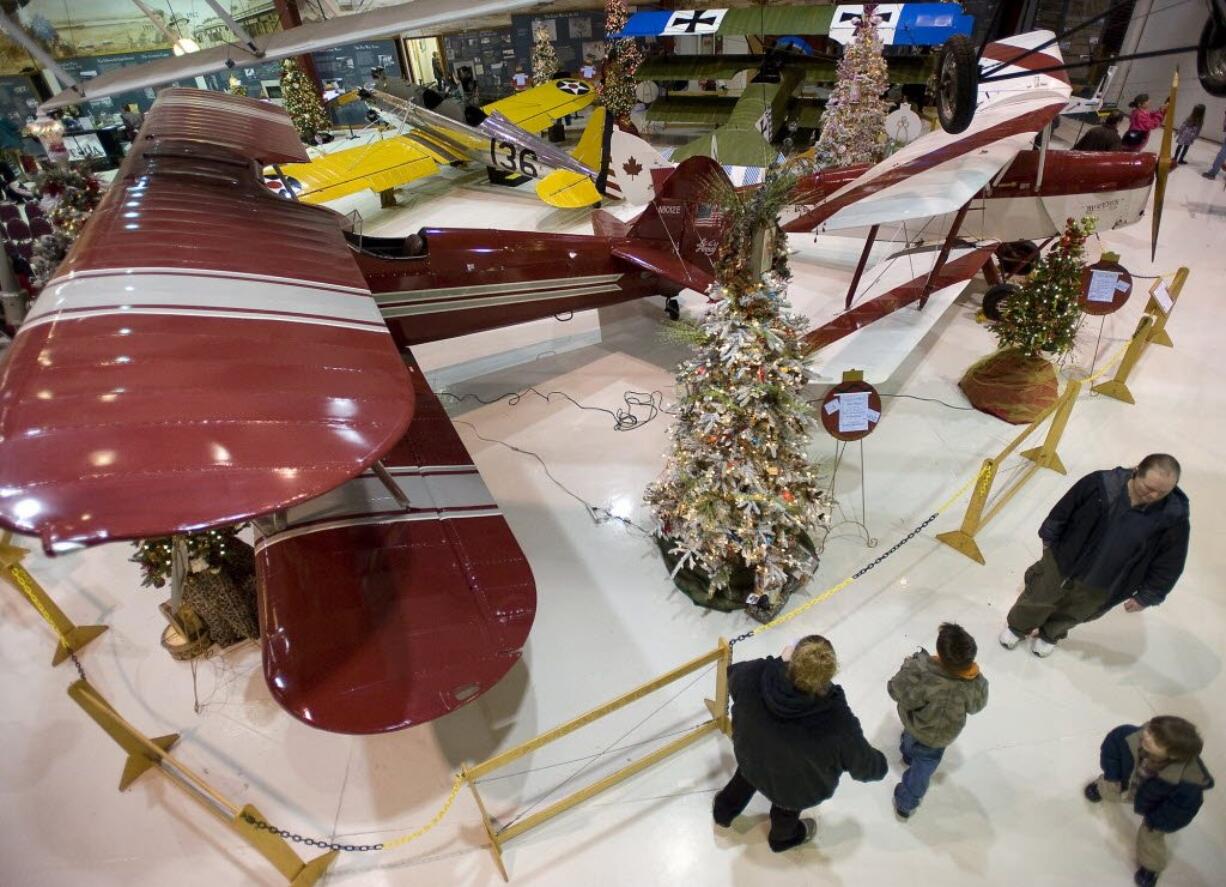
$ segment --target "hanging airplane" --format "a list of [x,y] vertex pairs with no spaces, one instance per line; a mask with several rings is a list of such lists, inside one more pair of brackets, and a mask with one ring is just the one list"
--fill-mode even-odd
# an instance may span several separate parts
[[[709,158],[691,157],[676,169],[641,216],[629,224],[597,211],[595,236],[430,227],[400,239],[356,235],[336,211],[274,196],[261,181],[263,166],[305,161],[305,150],[285,112],[254,100],[197,90],[167,89],[159,96],[111,187],[0,361],[0,526],[39,537],[50,554],[100,543],[185,532],[256,518],[257,574],[265,679],[277,703],[310,726],[346,733],[388,732],[430,720],[478,698],[518,660],[536,611],[531,568],[454,428],[411,357],[415,344],[643,297],[708,291],[725,222],[706,195],[721,167]],[[1046,77],[981,112],[967,136],[930,133],[821,202],[827,227],[860,227],[943,212],[947,203],[971,197],[950,188],[950,179],[991,179],[1067,102],[1067,85]],[[916,252],[866,289],[865,304],[878,318],[904,304],[962,290],[996,248],[994,242],[965,245],[947,240],[939,250]],[[862,311],[814,327],[805,339],[813,350],[871,319]]]
[[[676,161],[701,154],[735,166],[764,167],[778,154],[772,143],[789,121],[808,129],[816,128],[821,109],[815,101],[793,96],[802,83],[833,82],[838,59],[832,56],[816,57],[780,50],[778,44],[764,55],[676,56],[646,59],[635,73],[640,81],[731,79],[744,70],[757,72],[738,98],[713,95],[666,96],[653,101],[647,111],[648,122],[714,125],[714,132],[700,136],[673,153]],[[835,44],[850,44],[865,7],[861,5],[775,7],[637,12],[615,37],[743,36],[757,41],[767,37],[825,37]],[[874,14],[880,21],[878,32],[887,47],[938,47],[958,36],[964,42],[973,29],[973,17],[962,14],[959,5],[950,3],[876,4]],[[889,58],[891,83],[925,83],[934,69],[934,56],[899,55]]]

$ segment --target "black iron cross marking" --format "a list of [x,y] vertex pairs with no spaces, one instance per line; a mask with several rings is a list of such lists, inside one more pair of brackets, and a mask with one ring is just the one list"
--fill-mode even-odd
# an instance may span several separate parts
[[679,17],[675,17],[672,23],[672,28],[684,27],[687,33],[695,33],[700,26],[708,26],[713,25],[716,21],[716,16],[712,15],[708,15],[706,10],[695,10],[692,18],[686,20]]
[[[846,12],[842,12],[840,15],[839,23],[842,24],[859,20],[862,16],[862,13]],[[894,13],[891,11],[882,11],[876,13],[883,23],[888,23],[891,19]]]

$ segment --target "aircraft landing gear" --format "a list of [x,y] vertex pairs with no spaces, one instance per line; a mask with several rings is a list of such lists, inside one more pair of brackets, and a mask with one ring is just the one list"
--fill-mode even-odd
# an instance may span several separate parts
[[1202,87],[1214,97],[1226,97],[1226,15],[1215,5],[1211,15],[1204,25],[1197,48],[1197,72]]
[[678,300],[674,297],[667,297],[665,304],[665,312],[668,318],[673,321],[679,320],[680,316],[680,306]]
[[982,310],[986,319],[993,322],[998,322],[1002,319],[1001,310],[1005,301],[1020,291],[1020,287],[1014,284],[1002,283],[990,287],[985,293],[982,300]]
[[962,35],[956,35],[945,41],[940,50],[936,70],[937,92],[937,113],[942,128],[951,135],[963,132],[972,122],[977,102],[978,80],[978,66],[975,49],[969,39]]

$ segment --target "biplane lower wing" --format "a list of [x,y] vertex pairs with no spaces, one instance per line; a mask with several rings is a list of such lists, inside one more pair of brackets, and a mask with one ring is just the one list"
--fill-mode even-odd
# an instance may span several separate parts
[[361,472],[401,437],[412,415],[412,395],[402,361],[332,212],[277,198],[256,178],[256,164],[306,158],[287,114],[257,101],[173,88],[162,92],[108,193],[33,308],[0,365],[0,523],[18,532],[40,535],[47,549],[175,533],[237,521],[317,496]]
[[[887,325],[883,320],[908,306],[939,295],[947,307],[980,271],[999,245],[993,241],[984,244],[952,248],[945,262],[939,264],[940,246],[905,252],[889,257],[866,271],[851,306],[827,321],[821,323],[822,311],[807,304],[804,294],[793,299],[793,308],[820,322],[804,336],[804,346],[809,353],[831,348],[855,335],[867,336],[869,324],[884,323],[871,329],[879,339],[892,337],[910,329],[930,328],[931,323],[917,325],[904,319]],[[893,350],[903,349],[904,354],[919,341],[919,337],[899,336]],[[844,348],[846,358],[868,361],[867,355],[853,355],[852,349]],[[835,359],[832,351],[822,351],[818,358],[822,363]],[[927,312],[928,320],[939,316],[939,312]]]
[[310,726],[340,733],[363,734],[396,730],[436,718],[476,698],[500,679],[519,659],[535,615],[536,591],[529,565],[446,413],[415,364],[409,363],[417,410],[408,432],[382,461],[407,503],[406,508],[373,473],[363,474],[323,497],[290,509],[277,529],[259,540],[256,547],[265,678],[274,697],[289,712]]

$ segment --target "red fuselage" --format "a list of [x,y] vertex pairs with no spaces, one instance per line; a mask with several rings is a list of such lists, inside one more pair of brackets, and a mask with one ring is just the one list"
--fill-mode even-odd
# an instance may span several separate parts
[[403,347],[668,292],[671,286],[653,274],[638,269],[612,255],[613,240],[605,237],[477,229],[433,229],[423,229],[424,252],[417,256],[387,256],[399,241],[366,238],[352,252],[396,342]]

